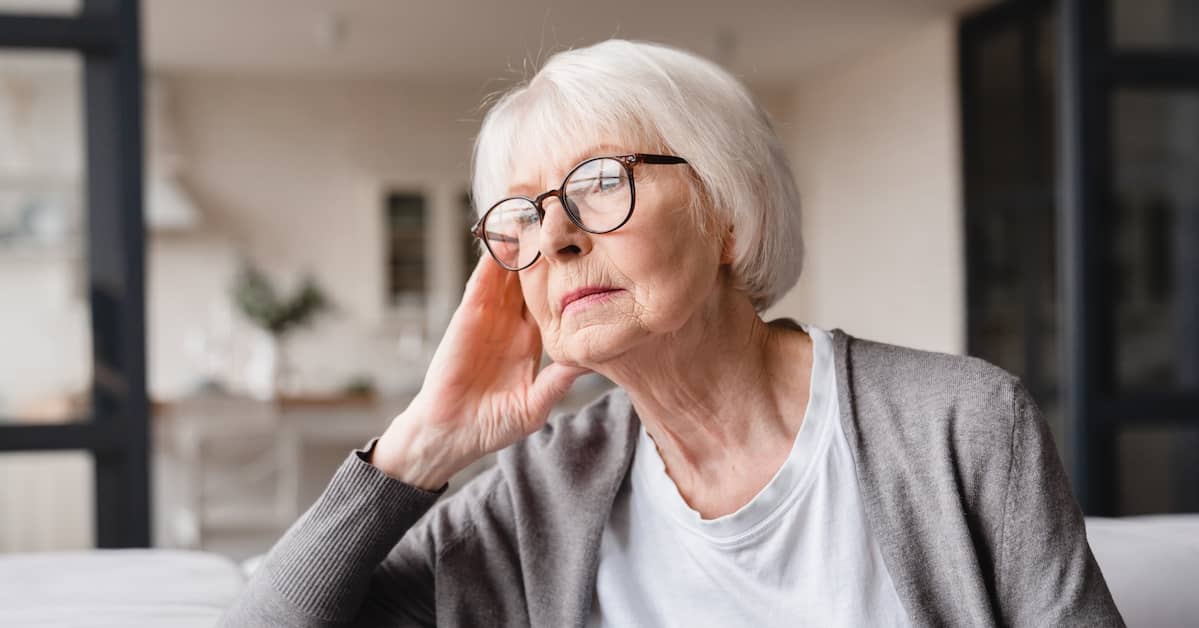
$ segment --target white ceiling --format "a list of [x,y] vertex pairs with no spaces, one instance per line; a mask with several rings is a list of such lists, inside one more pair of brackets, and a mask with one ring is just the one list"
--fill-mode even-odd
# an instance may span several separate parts
[[986,3],[981,0],[742,0],[738,2],[705,0],[573,0],[556,2],[544,0],[143,0],[145,51],[150,68],[182,72],[328,76],[365,75],[437,81],[480,82],[501,76],[522,75],[521,67],[564,47],[585,45],[611,36],[654,40],[685,47],[720,61],[748,82],[763,85],[790,82],[814,68],[872,46],[941,15],[955,14]]
[[[426,81],[482,84],[491,79],[520,77],[555,50],[586,45],[612,36],[653,40],[687,48],[717,60],[751,84],[766,86],[790,83],[814,69],[872,47],[939,16],[960,14],[991,2],[981,0],[584,0],[142,0],[145,56],[150,69],[182,73],[306,76],[378,76]],[[6,53],[0,54],[0,70],[16,66],[41,70],[78,65],[75,57],[66,53]],[[0,0],[0,11],[68,13],[77,11],[81,0]]]

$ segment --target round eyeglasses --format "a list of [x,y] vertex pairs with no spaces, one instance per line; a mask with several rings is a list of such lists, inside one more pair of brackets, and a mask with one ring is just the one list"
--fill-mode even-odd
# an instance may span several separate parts
[[609,233],[623,226],[631,217],[635,202],[634,167],[639,164],[687,164],[685,159],[675,156],[635,153],[630,155],[589,158],[571,169],[558,189],[550,190],[532,198],[518,196],[502,199],[489,208],[470,230],[474,236],[481,239],[496,262],[505,269],[519,271],[532,265],[540,256],[540,232],[545,213],[543,203],[546,198],[557,198],[571,221],[582,230],[594,234]]

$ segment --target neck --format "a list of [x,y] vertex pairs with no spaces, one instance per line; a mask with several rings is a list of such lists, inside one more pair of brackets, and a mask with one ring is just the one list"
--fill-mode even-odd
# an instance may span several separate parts
[[765,324],[742,293],[729,289],[718,289],[703,307],[681,327],[595,368],[627,392],[648,434],[652,437],[672,479],[690,505],[707,518],[734,511],[754,496],[776,472],[786,458],[800,426],[807,403],[811,355],[810,339],[802,332]]

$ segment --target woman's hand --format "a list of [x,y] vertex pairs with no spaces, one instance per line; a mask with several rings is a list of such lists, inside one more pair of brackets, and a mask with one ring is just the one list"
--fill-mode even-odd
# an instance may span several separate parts
[[433,358],[419,393],[404,412],[395,418],[376,445],[371,462],[391,476],[426,490],[436,490],[458,471],[489,452],[496,451],[538,430],[546,421],[553,405],[562,398],[577,377],[589,371],[584,368],[555,363],[538,372],[542,353],[541,332],[525,306],[517,273],[501,269],[488,255],[482,255],[467,284],[463,300],[455,312]]

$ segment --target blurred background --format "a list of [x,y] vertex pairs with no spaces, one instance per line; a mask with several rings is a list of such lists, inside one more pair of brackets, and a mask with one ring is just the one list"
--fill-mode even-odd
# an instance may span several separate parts
[[[748,84],[778,125],[803,195],[808,255],[801,283],[766,316],[789,316],[871,339],[985,358],[1022,377],[1044,411],[1086,513],[1106,516],[1199,511],[1199,4],[1191,0],[986,2],[977,0],[550,2],[546,0],[409,2],[386,0],[0,0],[0,553],[111,547],[194,548],[241,559],[263,552],[318,494],[348,452],[379,433],[414,393],[473,264],[468,165],[485,97],[527,78],[550,53],[616,36],[670,43],[716,60]],[[569,410],[595,396],[607,383],[585,377],[561,406]]]

